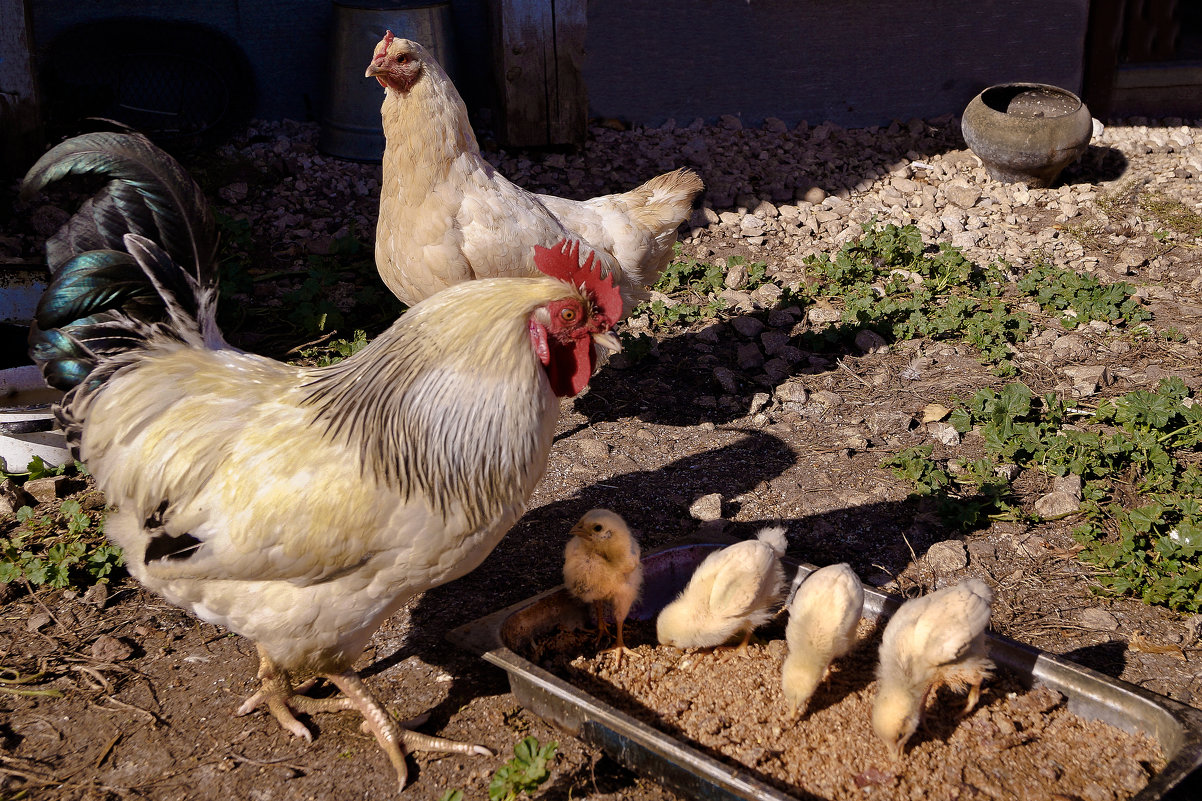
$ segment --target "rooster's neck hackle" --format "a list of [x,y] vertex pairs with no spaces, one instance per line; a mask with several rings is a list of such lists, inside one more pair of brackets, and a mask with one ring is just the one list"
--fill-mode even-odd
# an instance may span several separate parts
[[[350,452],[359,453],[361,472],[412,497],[429,497],[436,511],[444,516],[462,512],[473,527],[485,524],[505,504],[536,482],[546,462],[537,455],[549,448],[557,403],[530,344],[526,321],[553,297],[572,293],[563,283],[549,279],[495,279],[459,284],[416,306],[361,352],[335,365],[311,370],[304,403],[315,408],[317,424],[325,426],[326,435],[345,442]],[[474,296],[479,302],[464,303],[465,296]]]

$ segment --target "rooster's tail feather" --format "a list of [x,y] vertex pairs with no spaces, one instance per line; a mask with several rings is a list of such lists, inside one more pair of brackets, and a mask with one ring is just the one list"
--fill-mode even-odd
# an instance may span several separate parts
[[30,353],[51,386],[71,391],[61,404],[60,419],[72,417],[71,406],[103,384],[115,370],[131,361],[153,339],[173,339],[201,347],[219,347],[225,344],[215,323],[216,283],[213,222],[201,190],[176,161],[138,134],[94,133],[67,140],[44,155],[27,174],[21,191],[27,196],[69,175],[98,175],[110,181],[47,242],[47,259],[54,276],[40,300],[30,337]]
[[110,181],[91,199],[83,204],[73,217],[47,243],[47,260],[53,273],[77,254],[96,249],[124,250],[122,239],[126,233],[136,233],[156,241],[175,261],[190,268],[202,284],[212,280],[216,241],[213,219],[202,191],[177,161],[139,134],[99,132],[78,136],[61,143],[43,155],[24,177],[21,192],[24,199],[67,176],[97,176]]

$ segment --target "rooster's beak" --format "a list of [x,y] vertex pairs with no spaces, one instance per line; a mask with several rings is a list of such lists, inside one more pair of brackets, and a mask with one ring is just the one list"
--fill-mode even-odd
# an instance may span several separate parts
[[609,354],[617,353],[621,351],[622,347],[618,338],[611,332],[608,331],[603,333],[592,333],[593,342],[604,350]]

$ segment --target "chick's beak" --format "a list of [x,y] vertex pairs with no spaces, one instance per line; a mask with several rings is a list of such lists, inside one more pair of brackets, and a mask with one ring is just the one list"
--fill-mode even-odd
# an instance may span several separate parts
[[600,333],[592,333],[593,342],[608,354],[612,354],[620,352],[622,348],[621,344],[617,336],[610,331]]

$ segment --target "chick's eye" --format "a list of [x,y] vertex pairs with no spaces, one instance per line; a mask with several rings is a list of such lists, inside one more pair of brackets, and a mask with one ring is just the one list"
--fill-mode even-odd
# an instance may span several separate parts
[[[576,310],[570,307],[566,307],[560,310],[560,317],[563,322],[567,323],[571,323],[576,321],[578,314]],[[599,526],[596,530],[600,530]]]
[[594,527],[594,531],[599,533],[600,532],[601,532],[603,528],[601,524],[596,524]]

